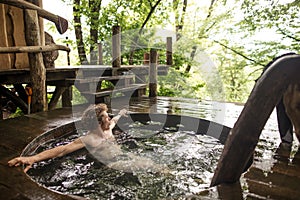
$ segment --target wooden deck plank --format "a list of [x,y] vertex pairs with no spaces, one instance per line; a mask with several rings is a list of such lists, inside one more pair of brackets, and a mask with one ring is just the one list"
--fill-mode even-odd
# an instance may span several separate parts
[[117,76],[108,76],[94,77],[78,78],[68,78],[64,80],[68,83],[74,83],[76,80],[76,83],[81,84],[89,83],[98,82],[106,80],[109,81],[113,80],[128,79],[133,79],[134,77],[134,75],[121,75]]
[[[116,70],[111,67],[105,66],[101,66],[90,66],[66,67],[46,68],[46,81],[54,86],[56,81],[63,81],[67,78],[71,78],[93,76],[112,76],[112,71],[117,70],[119,74],[130,71],[135,75],[143,75],[147,76],[149,73],[149,66],[143,65],[145,66],[122,66]],[[25,84],[30,83],[30,69],[11,69],[9,70],[0,70],[0,84],[17,84],[15,83]],[[158,65],[158,75],[167,75],[169,66],[164,65]]]
[[127,92],[136,90],[146,88],[147,86],[147,84],[132,84],[130,85],[125,87],[117,88],[113,88],[105,89],[101,91],[97,92],[81,92],[83,95],[96,97],[97,98],[112,95],[114,93],[123,92]]

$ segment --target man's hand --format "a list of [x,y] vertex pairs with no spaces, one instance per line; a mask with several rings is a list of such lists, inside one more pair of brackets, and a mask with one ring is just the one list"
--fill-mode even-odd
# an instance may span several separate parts
[[25,169],[24,170],[25,173],[31,168],[33,163],[35,162],[33,158],[34,157],[29,156],[31,157],[17,157],[9,161],[8,160],[8,164],[10,167],[15,166],[21,166],[19,165],[23,164],[27,165]]
[[118,115],[123,116],[127,116],[126,113],[127,115],[127,110],[125,109],[123,109],[119,111]]
[[113,128],[118,121],[122,116],[126,116],[127,118],[126,112],[127,114],[127,110],[125,109],[123,109],[119,111],[118,115],[117,115],[111,119],[111,122],[114,122],[113,126],[110,127]]

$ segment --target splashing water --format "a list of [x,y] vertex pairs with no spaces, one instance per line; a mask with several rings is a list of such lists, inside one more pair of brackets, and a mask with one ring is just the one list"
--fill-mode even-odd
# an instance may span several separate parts
[[[214,138],[204,135],[198,135],[193,132],[165,130],[152,137],[145,137],[145,135],[153,134],[153,131],[145,129],[141,123],[135,121],[126,134],[128,139],[119,139],[117,138],[122,148],[143,158],[148,158],[159,164],[163,164],[168,166],[170,173],[144,172],[134,172],[130,173],[109,168],[95,159],[85,150],[77,152],[62,158],[58,158],[41,162],[35,165],[33,170],[30,170],[29,175],[36,181],[49,188],[63,193],[77,195],[87,197],[92,199],[113,198],[118,197],[128,199],[136,198],[141,199],[153,199],[170,197],[174,198],[192,194],[197,194],[208,189],[217,161],[221,153],[223,146]],[[69,142],[82,134],[78,134],[50,142],[41,146],[38,150],[39,151]]]

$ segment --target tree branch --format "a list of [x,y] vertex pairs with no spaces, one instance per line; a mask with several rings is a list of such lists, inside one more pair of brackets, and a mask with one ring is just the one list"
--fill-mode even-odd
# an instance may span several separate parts
[[145,26],[151,17],[154,12],[156,8],[159,4],[161,1],[162,0],[158,0],[153,7],[150,1],[150,4],[151,8],[149,13],[148,14],[141,27],[139,31],[139,34],[141,34]]
[[213,9],[213,6],[216,0],[211,0],[211,3],[209,7],[208,14],[206,18],[207,19],[210,17]]
[[265,67],[265,65],[256,61],[255,60],[250,58],[246,56],[240,52],[220,42],[216,40],[214,40],[212,41],[220,45],[225,48],[230,50],[236,54],[246,59],[247,60],[248,60],[254,63],[255,64]]
[[284,30],[277,26],[278,29],[281,33],[283,35],[298,42],[300,42],[300,39],[286,33]]
[[139,34],[140,35],[136,36],[132,42],[131,49],[130,48],[129,64],[132,65],[133,63],[133,57],[135,49],[137,45],[138,39],[139,41],[139,36],[141,35],[144,28],[150,19],[156,8],[159,4],[161,1],[162,0],[158,0],[153,7],[150,0],[149,0],[151,8],[147,16],[138,32]]

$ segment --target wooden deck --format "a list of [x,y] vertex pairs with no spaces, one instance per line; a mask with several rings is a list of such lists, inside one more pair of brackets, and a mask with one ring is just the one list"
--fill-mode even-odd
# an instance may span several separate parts
[[[39,185],[23,172],[21,167],[8,168],[7,161],[16,156],[20,155],[26,146],[35,138],[41,134],[55,129],[60,126],[72,123],[79,114],[74,116],[70,108],[62,108],[50,111],[38,113],[4,121],[0,121],[0,174],[0,199],[70,199],[74,199],[79,197],[65,195],[51,191]],[[273,156],[273,160],[270,164],[270,160],[263,158],[259,159],[255,157],[254,163],[250,168],[243,176],[240,181],[232,184],[223,184],[216,187],[212,187],[196,195],[182,197],[182,199],[228,199],[232,200],[249,199],[273,199],[284,200],[288,199],[295,200],[299,199],[300,193],[299,189],[300,177],[300,151],[294,153],[292,162],[290,158],[292,149],[280,145]],[[148,99],[143,98],[130,106],[129,110],[133,112],[149,112],[153,106]],[[118,110],[129,102],[118,102],[118,107],[113,109]],[[66,132],[73,126],[67,126],[62,130]],[[159,102],[158,106],[166,105]],[[266,165],[272,166],[269,170]],[[163,102],[167,101],[164,97]]]
[[[122,72],[126,72],[130,71],[136,75],[149,75],[149,66],[145,65],[141,66],[122,66],[116,69],[110,66],[88,65],[83,66],[73,67],[64,67],[48,68],[46,69],[47,77],[47,84],[52,85],[59,84],[59,81],[63,81],[67,78],[76,78],[77,74],[82,72],[82,76],[111,76],[115,73],[122,74]],[[16,84],[18,83],[23,84],[30,83],[30,69],[12,69],[8,70],[0,70],[0,84]],[[158,65],[158,75],[167,75],[169,66],[165,65]]]
[[[129,91],[133,91],[134,94],[139,96],[145,94],[147,85],[146,78],[149,74],[149,65],[133,66],[122,66],[118,68],[114,68],[110,66],[100,65],[82,65],[84,66],[46,68],[46,86],[55,86],[55,92],[52,91],[53,95],[48,106],[50,110],[55,108],[61,96],[62,98],[62,103],[63,107],[70,107],[72,99],[72,86],[75,85],[84,95],[88,100],[96,103],[101,102],[105,102],[104,98],[110,97],[115,88],[103,90],[95,91],[95,89],[88,91],[86,88],[96,87],[91,85],[99,84],[103,81],[109,81],[114,85],[121,82],[123,78],[125,82],[122,87],[118,87],[118,92],[128,93]],[[31,82],[30,73],[30,69],[13,69],[9,70],[0,70],[0,85],[17,85],[17,91],[20,95],[15,98],[11,98],[12,95],[2,87],[2,96],[6,96],[8,99],[12,99],[13,103],[20,107],[23,112],[26,112],[27,108],[27,97],[23,88],[22,84],[28,84]],[[158,65],[158,69],[157,71],[158,75],[167,75],[169,66],[165,65]],[[127,77],[131,76],[132,81]],[[91,97],[93,94],[95,98]],[[137,90],[136,92],[132,90]]]
[[32,141],[37,136],[45,132],[56,128],[64,124],[71,123],[74,119],[72,116],[72,110],[69,108],[64,108],[62,109],[28,115],[17,118],[0,121],[0,135],[1,139],[0,144],[0,174],[1,172],[0,181],[0,199],[39,199],[43,198],[50,199],[75,199],[69,196],[58,194],[47,189],[32,181],[29,176],[22,172],[22,168],[12,168],[7,165],[8,160],[16,156],[19,156],[28,143]]

